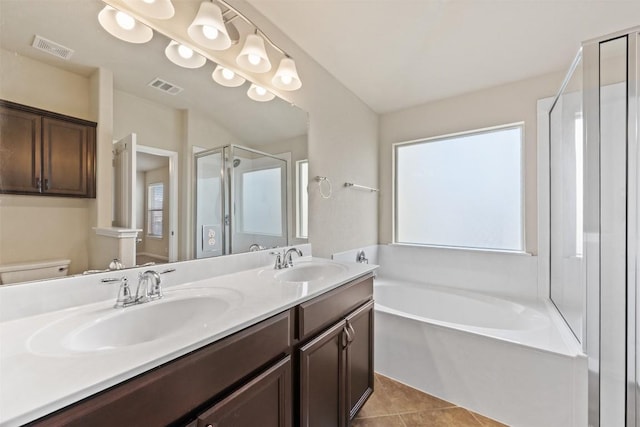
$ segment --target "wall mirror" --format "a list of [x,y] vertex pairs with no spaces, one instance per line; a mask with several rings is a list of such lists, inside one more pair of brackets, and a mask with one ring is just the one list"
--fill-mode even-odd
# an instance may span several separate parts
[[[137,252],[148,257],[139,261],[165,262],[193,259],[197,254],[197,235],[194,206],[195,161],[197,153],[231,145],[264,152],[287,160],[283,179],[286,216],[287,245],[307,242],[296,231],[296,163],[307,158],[308,116],[305,112],[278,97],[268,102],[255,102],[246,95],[250,82],[236,88],[223,87],[211,80],[215,64],[209,61],[199,69],[184,69],[170,62],[163,52],[170,40],[155,30],[152,40],[144,44],[131,44],[115,38],[100,27],[97,16],[105,4],[98,0],[2,0],[0,4],[0,98],[74,117],[94,120],[96,104],[104,107],[105,99],[95,100],[96,70],[106,70],[113,75],[112,124],[113,141],[135,138],[137,157],[135,227],[143,230]],[[95,200],[1,194],[0,199],[0,264],[52,259],[71,259],[70,274],[108,266],[95,264],[91,257]],[[73,50],[69,59],[62,59],[32,46],[36,35]],[[102,259],[109,259],[114,251],[112,247],[96,248]],[[196,11],[200,0],[180,0]],[[234,253],[249,250],[249,244],[238,244]],[[118,203],[113,203],[113,217],[117,218]],[[115,196],[98,192],[97,199]],[[117,184],[116,174],[111,171],[111,179]],[[242,197],[238,196],[235,203],[242,203]],[[163,239],[173,236],[173,243]],[[119,152],[115,144],[112,151]]]

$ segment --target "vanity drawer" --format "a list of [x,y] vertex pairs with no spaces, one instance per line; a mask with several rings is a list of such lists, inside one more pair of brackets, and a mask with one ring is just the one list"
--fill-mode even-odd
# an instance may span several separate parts
[[35,421],[32,425],[45,426],[139,426],[166,425],[186,417],[197,408],[218,396],[282,355],[290,353],[291,339],[291,314],[287,311],[185,356],[82,401],[40,420]]
[[300,340],[307,338],[319,330],[332,324],[336,321],[344,317],[351,311],[367,301],[373,298],[373,275],[369,274],[311,300],[297,306],[297,317],[296,338]]

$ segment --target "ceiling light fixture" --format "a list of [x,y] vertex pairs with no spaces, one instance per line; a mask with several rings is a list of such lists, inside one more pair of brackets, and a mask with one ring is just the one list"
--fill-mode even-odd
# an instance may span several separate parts
[[240,53],[236,59],[236,61],[240,66],[249,71],[260,73],[268,72],[271,68],[271,64],[265,50],[264,39],[257,34],[249,34],[246,38],[244,45]]
[[182,67],[193,69],[202,67],[206,62],[206,58],[195,52],[189,47],[172,40],[164,51],[168,59],[175,64]]
[[[179,38],[179,42],[171,40],[165,51],[166,56],[175,64],[185,68],[199,68],[206,64],[207,58],[216,63],[222,61],[222,65],[217,65],[212,74],[212,79],[219,84],[228,87],[242,86],[247,79],[264,83],[268,77],[271,84],[268,89],[261,85],[252,84],[246,93],[251,99],[263,102],[272,100],[275,96],[272,90],[292,91],[301,88],[302,84],[294,59],[279,47],[248,18],[224,0],[201,0],[198,10],[186,31],[192,42]],[[139,21],[149,22],[145,18],[168,19],[174,16],[175,10],[171,0],[121,0],[124,11],[119,11],[108,5],[100,12],[98,18],[102,26],[111,34],[120,39],[134,43],[145,43],[153,37],[153,30]],[[226,50],[241,40],[239,29],[243,29],[245,36],[242,48],[236,58],[237,68],[231,64],[232,60],[229,55],[218,58],[210,50]],[[271,61],[265,47],[265,42],[271,46],[269,53],[280,53],[278,70],[273,72]],[[158,22],[150,22],[151,26],[158,29],[161,34],[168,34],[168,29]],[[232,21],[238,18],[245,22],[251,29],[245,25],[239,26]],[[253,74],[269,72],[274,73],[265,78]],[[181,20],[186,17],[181,13]],[[106,4],[111,0],[104,0]]]
[[127,13],[117,10],[112,7],[107,5],[98,13],[98,21],[103,28],[112,35],[117,38],[127,42],[140,44],[148,42],[153,36],[153,30],[145,25],[137,21]]
[[175,13],[175,10],[171,0],[122,0],[132,9],[150,18],[163,19],[168,19],[173,17]]
[[230,87],[237,87],[242,85],[246,80],[233,71],[224,67],[217,65],[212,74],[212,77],[214,81],[223,86]]
[[277,88],[284,90],[298,90],[302,85],[301,81],[298,75],[295,63],[290,57],[284,57],[281,61],[279,66],[272,80],[272,84]]
[[261,102],[265,102],[270,101],[275,98],[275,95],[264,88],[255,84],[252,84],[246,94],[253,100]]
[[225,25],[220,7],[213,3],[209,2],[202,2],[200,6],[197,14],[187,31],[189,35],[194,41],[202,46],[215,50],[224,50],[230,47],[232,43]]

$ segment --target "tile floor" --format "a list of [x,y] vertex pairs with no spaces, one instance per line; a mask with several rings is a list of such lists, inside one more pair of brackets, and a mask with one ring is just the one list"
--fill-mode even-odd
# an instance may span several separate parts
[[375,391],[350,425],[353,427],[505,427],[505,425],[417,390],[376,373],[375,378]]

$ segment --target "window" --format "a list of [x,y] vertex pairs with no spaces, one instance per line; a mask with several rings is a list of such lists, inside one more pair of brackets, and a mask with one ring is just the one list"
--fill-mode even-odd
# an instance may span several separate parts
[[394,145],[395,175],[395,243],[511,251],[524,251],[523,212],[523,175],[522,158],[523,124],[517,124]]
[[148,186],[147,203],[147,236],[158,238],[163,238],[163,211],[164,191],[164,187],[163,183],[153,183]]
[[241,228],[244,233],[278,236],[283,236],[282,187],[282,171],[281,167],[249,171],[242,174],[242,224]]
[[308,160],[301,160],[296,162],[296,181],[297,203],[296,209],[297,227],[297,238],[308,238]]

